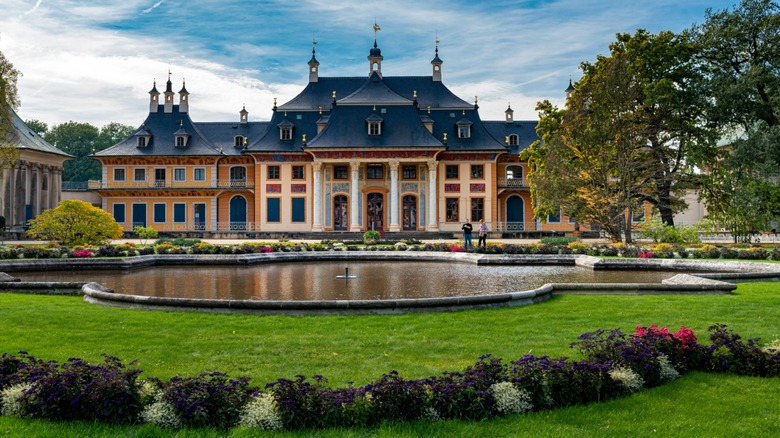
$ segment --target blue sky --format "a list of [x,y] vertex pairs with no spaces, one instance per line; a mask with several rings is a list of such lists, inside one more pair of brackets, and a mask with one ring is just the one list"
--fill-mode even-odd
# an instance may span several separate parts
[[579,78],[578,65],[606,52],[616,33],[644,28],[650,31],[671,30],[677,32],[703,21],[707,7],[718,11],[732,6],[736,1],[515,0],[493,1],[374,1],[298,0],[294,1],[206,0],[3,0],[0,21],[0,49],[23,73],[19,86],[22,118],[57,124],[72,120],[101,126],[112,121],[138,126],[148,111],[148,93],[155,78],[162,92],[169,67],[176,92],[185,78],[190,97],[190,113],[196,121],[235,121],[244,103],[253,121],[270,119],[274,96],[282,103],[294,97],[307,84],[312,43],[315,39],[321,76],[361,76],[369,74],[367,54],[373,44],[375,20],[381,28],[376,37],[384,58],[382,69],[384,76],[430,75],[435,42],[438,37],[444,83],[467,102],[478,96],[483,119],[503,119],[503,112],[510,102],[516,119],[536,119],[535,103],[546,98],[561,105],[569,77]]

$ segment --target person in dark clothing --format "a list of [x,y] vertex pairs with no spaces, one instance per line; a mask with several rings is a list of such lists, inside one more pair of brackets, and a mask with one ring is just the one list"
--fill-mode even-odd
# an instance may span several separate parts
[[468,217],[462,227],[464,239],[464,249],[467,250],[473,248],[472,237],[473,226],[470,222]]
[[486,248],[486,239],[488,231],[488,227],[484,220],[485,219],[481,219],[479,223],[478,234],[478,246],[482,248]]

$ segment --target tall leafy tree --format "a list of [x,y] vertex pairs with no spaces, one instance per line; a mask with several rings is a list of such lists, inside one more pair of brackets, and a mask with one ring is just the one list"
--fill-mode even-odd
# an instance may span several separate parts
[[18,107],[19,103],[17,87],[17,83],[18,77],[22,75],[5,56],[0,51],[0,177],[3,172],[3,170],[13,165],[18,156],[18,151],[16,147],[17,140],[13,130],[12,113]]
[[100,129],[88,123],[80,123],[71,121],[54,126],[45,134],[44,138],[62,150],[74,156],[73,160],[65,161],[63,173],[63,181],[78,181],[99,180],[101,176],[101,166],[99,162],[91,158],[91,154],[109,147],[135,132],[133,127],[113,122],[106,125]]
[[[565,110],[559,110],[546,103],[539,105],[542,112],[538,130],[542,142],[528,152],[529,157],[535,155],[536,175],[529,175],[535,201],[540,213],[548,211],[552,202],[558,202],[575,220],[598,224],[614,237],[624,233],[630,241],[632,211],[646,201],[657,208],[664,223],[672,225],[674,212],[684,207],[681,197],[685,189],[692,186],[697,165],[703,165],[712,159],[716,132],[705,117],[709,107],[705,82],[695,64],[696,46],[687,34],[675,34],[666,30],[655,35],[641,29],[632,34],[618,34],[608,56],[599,56],[595,63],[582,63],[583,76],[569,99]],[[598,189],[587,190],[589,183],[597,183]],[[562,190],[562,186],[571,186],[573,191]],[[538,159],[546,155],[544,166]],[[555,163],[560,157],[564,157],[564,163]]]
[[704,24],[693,27],[693,32],[700,47],[700,64],[709,81],[712,99],[715,103],[710,114],[711,120],[718,123],[725,133],[726,140],[718,158],[709,169],[707,189],[704,193],[710,215],[732,228],[736,239],[770,227],[770,222],[780,217],[780,189],[776,182],[780,173],[780,7],[775,0],[743,0],[737,7],[716,12],[707,10]]
[[34,132],[43,137],[48,131],[48,126],[46,123],[36,119],[29,119],[24,121],[27,126]]

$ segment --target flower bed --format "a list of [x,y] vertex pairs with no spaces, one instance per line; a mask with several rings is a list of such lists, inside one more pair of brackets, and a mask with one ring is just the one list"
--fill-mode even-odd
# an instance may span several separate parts
[[710,326],[710,346],[699,344],[693,331],[685,327],[674,333],[654,325],[647,327],[637,326],[635,334],[627,335],[618,330],[600,330],[582,335],[571,345],[581,353],[583,360],[526,355],[508,364],[487,354],[461,372],[447,372],[424,379],[408,380],[391,371],[365,386],[329,388],[324,377],[280,379],[260,387],[253,386],[248,378],[233,379],[222,373],[204,373],[194,377],[174,377],[165,382],[155,378],[139,380],[140,370],[126,367],[118,358],[106,356],[103,364],[92,365],[76,358],[62,364],[40,360],[24,352],[0,356],[0,411],[3,415],[61,420],[82,420],[126,424],[146,422],[166,427],[210,427],[225,428],[240,426],[264,429],[287,429],[370,426],[386,421],[409,421],[450,419],[481,419],[606,400],[663,384],[691,370],[723,372],[762,377],[780,377],[780,340],[764,346],[756,338],[745,342],[723,324]]

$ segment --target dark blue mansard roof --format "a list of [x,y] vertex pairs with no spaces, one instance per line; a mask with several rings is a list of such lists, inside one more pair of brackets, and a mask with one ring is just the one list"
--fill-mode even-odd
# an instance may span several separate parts
[[506,137],[514,134],[518,136],[518,145],[509,145],[510,154],[515,155],[521,151],[529,147],[535,140],[540,140],[536,132],[537,121],[514,121],[510,122],[500,121],[483,121],[484,126],[492,136],[502,143],[505,143]]

